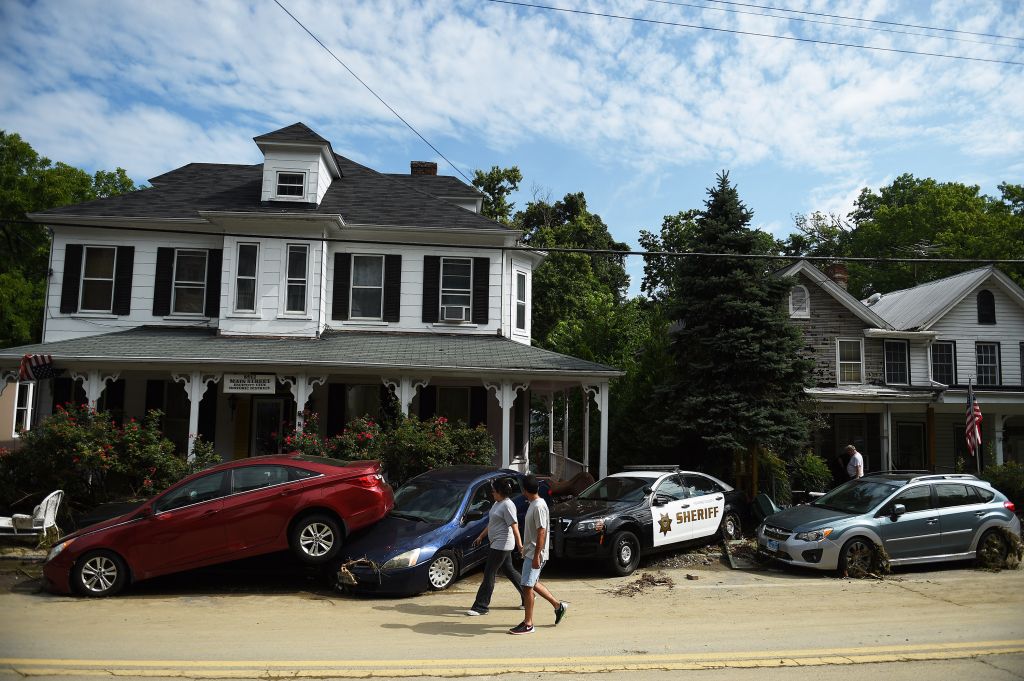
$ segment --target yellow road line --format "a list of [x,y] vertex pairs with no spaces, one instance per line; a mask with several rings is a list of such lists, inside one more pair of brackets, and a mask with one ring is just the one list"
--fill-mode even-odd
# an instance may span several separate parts
[[703,670],[733,668],[800,667],[933,660],[949,660],[991,655],[1024,653],[1024,640],[880,646],[852,648],[689,654],[590,656],[531,659],[515,658],[496,658],[408,660],[313,660],[273,661],[111,660],[20,658],[0,658],[0,666],[26,676],[100,676],[179,677],[217,679],[250,678],[257,675],[263,678],[328,677],[350,678],[431,676],[444,677],[499,674],[504,672],[529,673],[561,672],[592,673],[615,671]]

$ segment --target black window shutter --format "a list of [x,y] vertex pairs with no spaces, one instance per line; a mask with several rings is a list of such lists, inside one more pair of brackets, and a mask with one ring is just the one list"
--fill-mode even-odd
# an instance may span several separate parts
[[437,407],[437,386],[426,386],[420,389],[419,398],[419,418],[423,420],[432,419],[436,415]]
[[221,298],[221,276],[223,252],[222,249],[210,249],[208,253],[205,307],[205,316],[211,318],[219,318]]
[[345,412],[346,408],[347,388],[345,384],[339,383],[328,383],[328,394],[326,428],[325,435],[329,437],[340,434],[343,431],[346,424],[346,416]]
[[171,304],[175,252],[175,248],[158,248],[155,271],[154,292],[152,312],[154,316],[166,316],[170,314]]
[[390,322],[396,322],[400,320],[402,259],[401,255],[385,255],[383,306],[383,321]]
[[439,319],[440,291],[440,276],[441,260],[440,256],[424,256],[422,319],[423,323],[436,323]]
[[470,427],[474,427],[487,423],[487,390],[482,387],[472,387],[470,393]]
[[61,292],[60,313],[65,314],[70,314],[78,311],[81,272],[83,256],[83,246],[78,244],[67,244],[65,251],[64,272]]
[[349,305],[350,299],[351,261],[352,257],[350,253],[340,253],[335,253],[334,262],[334,274],[332,308],[332,320],[345,320],[349,318],[350,309]]
[[474,324],[488,324],[489,296],[489,258],[473,258],[472,305],[471,319]]
[[117,247],[116,268],[114,282],[113,313],[117,315],[129,315],[131,311],[131,301],[134,255],[134,247],[130,246]]

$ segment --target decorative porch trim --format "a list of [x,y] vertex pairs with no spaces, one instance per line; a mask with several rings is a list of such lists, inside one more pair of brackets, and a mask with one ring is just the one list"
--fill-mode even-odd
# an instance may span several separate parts
[[172,374],[173,381],[182,383],[190,404],[190,410],[188,436],[188,450],[187,459],[190,463],[195,457],[195,443],[198,433],[199,406],[202,399],[205,394],[210,383],[217,383],[221,380],[222,374],[205,374],[199,371],[194,371],[189,374]]
[[81,381],[87,398],[90,409],[95,409],[99,399],[102,395],[108,381],[117,381],[120,376],[120,372],[102,376],[99,370],[91,370],[85,374],[78,372],[72,371],[71,374],[74,381]]
[[298,433],[304,429],[304,418],[303,413],[315,387],[324,384],[327,379],[327,374],[321,375],[309,376],[305,374],[297,374],[293,376],[278,376],[279,383],[288,387],[296,404],[295,428]]

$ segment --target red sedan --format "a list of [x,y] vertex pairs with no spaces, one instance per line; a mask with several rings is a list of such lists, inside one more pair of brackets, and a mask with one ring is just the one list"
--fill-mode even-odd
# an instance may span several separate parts
[[130,582],[290,548],[301,561],[311,564],[325,563],[336,556],[348,534],[382,519],[394,505],[392,491],[382,477],[379,461],[347,461],[298,455],[271,455],[223,463],[187,477],[129,513],[73,532],[51,549],[44,567],[44,585],[50,591],[98,597],[113,595]]

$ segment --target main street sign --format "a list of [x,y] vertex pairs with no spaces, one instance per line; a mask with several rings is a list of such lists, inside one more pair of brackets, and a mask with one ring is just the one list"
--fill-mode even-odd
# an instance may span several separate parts
[[223,381],[223,393],[276,394],[276,374],[225,374]]

